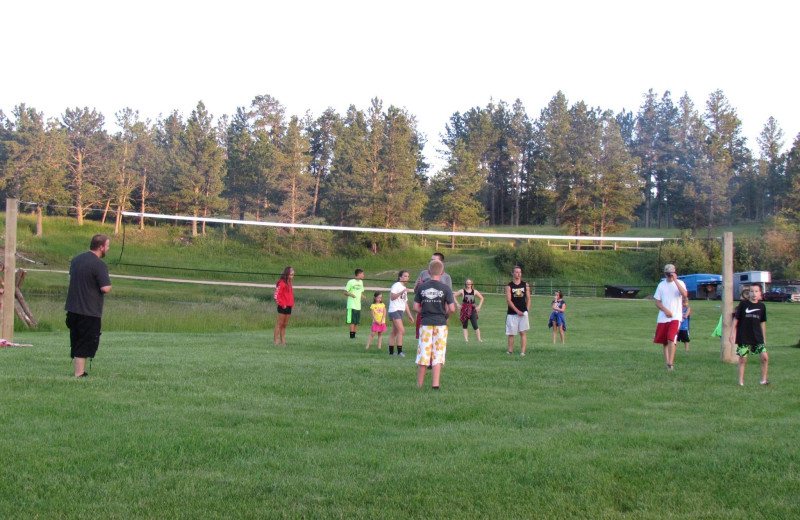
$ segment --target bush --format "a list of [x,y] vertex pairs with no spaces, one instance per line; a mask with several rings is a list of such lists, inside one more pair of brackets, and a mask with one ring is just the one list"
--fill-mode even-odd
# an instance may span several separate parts
[[554,258],[554,250],[543,241],[533,241],[522,245],[516,249],[509,246],[502,246],[498,247],[495,253],[495,262],[500,271],[509,272],[514,265],[518,265],[522,267],[523,272],[529,277],[545,278],[554,276],[558,274]]

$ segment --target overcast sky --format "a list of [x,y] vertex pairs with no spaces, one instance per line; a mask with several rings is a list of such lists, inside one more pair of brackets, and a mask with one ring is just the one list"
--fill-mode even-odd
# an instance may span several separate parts
[[532,120],[560,89],[571,104],[581,100],[596,108],[637,111],[647,90],[670,91],[675,102],[687,91],[701,112],[710,93],[720,88],[739,115],[750,148],[757,152],[756,138],[771,115],[784,131],[786,148],[800,132],[796,28],[800,4],[767,0],[757,2],[702,0],[665,2],[568,0],[543,2],[518,0],[470,1],[407,0],[403,2],[357,1],[140,1],[136,2],[9,0],[0,5],[2,47],[0,107],[8,116],[15,105],[23,103],[56,118],[68,107],[89,107],[104,113],[109,131],[116,131],[114,114],[126,106],[140,111],[142,118],[155,119],[177,109],[187,117],[201,99],[215,118],[249,104],[256,95],[271,94],[286,107],[287,115],[319,114],[329,106],[343,114],[350,104],[366,111],[373,96],[410,111],[429,140],[425,155],[437,165],[438,137],[452,114],[494,101],[521,99]]

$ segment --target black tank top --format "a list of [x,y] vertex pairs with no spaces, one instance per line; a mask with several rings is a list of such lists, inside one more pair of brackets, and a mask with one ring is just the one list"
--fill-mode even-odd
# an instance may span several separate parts
[[469,293],[465,290],[464,291],[462,301],[462,303],[467,303],[474,304],[475,300],[474,289],[473,291]]
[[[521,280],[520,284],[514,284],[512,280],[508,285],[511,289],[511,300],[514,306],[521,312],[527,311],[527,285],[525,281]],[[516,311],[509,306],[506,314],[516,314]]]

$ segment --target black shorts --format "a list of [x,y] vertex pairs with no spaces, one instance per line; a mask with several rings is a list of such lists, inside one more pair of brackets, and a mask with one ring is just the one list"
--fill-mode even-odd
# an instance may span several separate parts
[[101,333],[101,318],[73,313],[67,311],[66,321],[66,325],[70,330],[71,358],[94,358],[99,346],[99,341]]
[[689,331],[685,330],[678,330],[677,342],[689,343],[690,341],[689,335]]
[[292,311],[292,306],[288,306],[284,307],[282,306],[278,306],[276,311],[280,314],[291,315]]

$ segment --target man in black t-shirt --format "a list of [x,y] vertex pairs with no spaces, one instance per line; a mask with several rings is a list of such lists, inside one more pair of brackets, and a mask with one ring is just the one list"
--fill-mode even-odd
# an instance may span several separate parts
[[759,354],[761,361],[761,385],[769,385],[767,375],[769,358],[766,348],[766,307],[761,300],[762,294],[760,285],[754,284],[749,289],[748,299],[740,302],[734,314],[730,339],[731,343],[738,345],[737,353],[739,357],[738,372],[740,386],[744,386],[744,373],[749,353]]
[[110,239],[105,235],[99,234],[92,237],[89,250],[74,257],[71,261],[69,287],[65,308],[67,312],[66,324],[70,331],[71,356],[74,360],[75,377],[85,377],[89,375],[85,370],[86,359],[94,357],[98,348],[101,331],[101,320],[103,309],[104,295],[111,291],[111,286],[107,265],[102,261],[110,247]]

